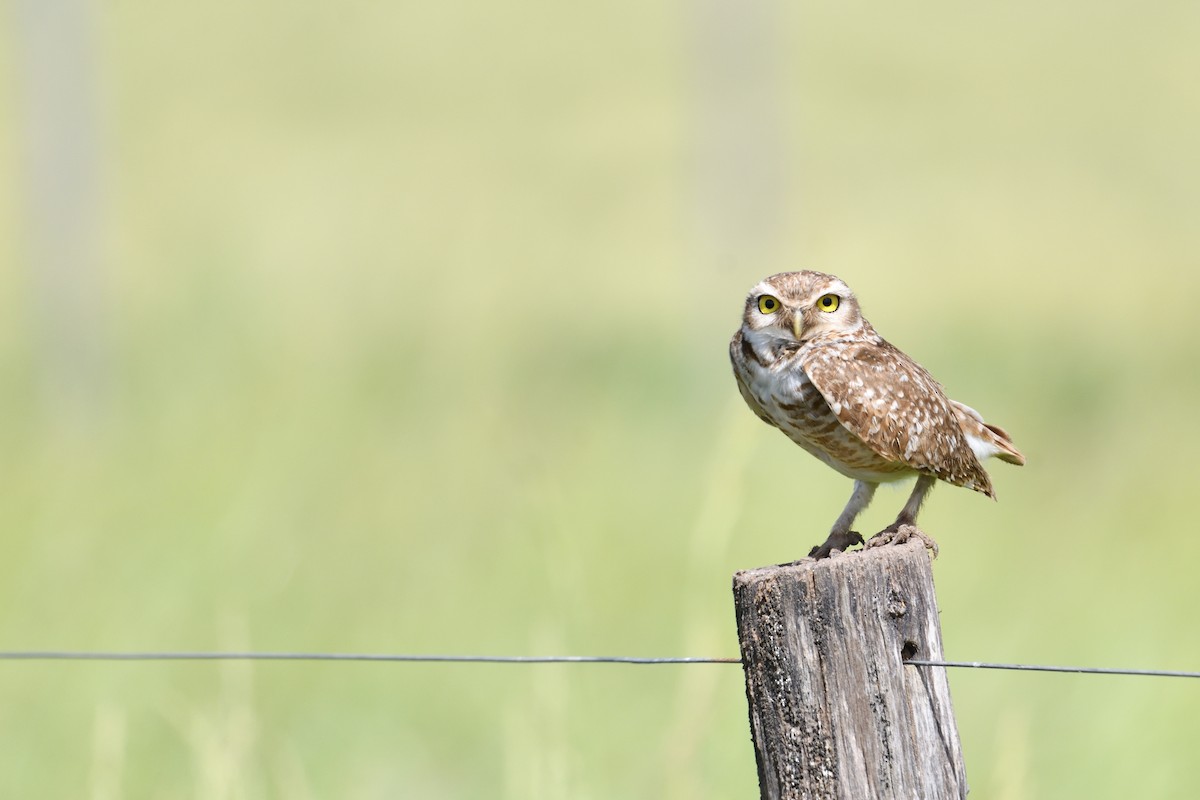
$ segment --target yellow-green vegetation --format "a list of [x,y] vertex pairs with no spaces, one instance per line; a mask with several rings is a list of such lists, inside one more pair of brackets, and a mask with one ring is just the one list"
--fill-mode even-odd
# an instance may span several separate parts
[[[3,461],[0,648],[230,649],[527,654],[736,655],[729,576],[737,569],[794,559],[823,538],[852,488],[743,408],[724,353],[747,289],[766,273],[802,267],[835,272],[856,288],[870,320],[962,399],[1011,432],[1029,466],[991,466],[1000,502],[939,486],[921,520],[943,549],[935,568],[949,658],[1187,669],[1200,668],[1195,490],[1200,295],[1199,12],[1194,4],[780,4],[740,46],[739,8],[633,3],[241,3],[97,5],[94,26],[99,120],[102,371],[84,401],[49,397],[51,314],[37,300],[21,58],[19,14],[6,20],[0,134],[0,384]],[[3,797],[292,798],[746,798],[757,789],[738,667],[2,663]],[[955,671],[950,678],[973,791],[985,799],[1179,797],[1191,795],[1200,701],[1193,681]],[[906,495],[882,490],[862,527],[886,525]],[[746,208],[741,168],[767,178],[764,209]],[[737,133],[744,107],[763,114]]]

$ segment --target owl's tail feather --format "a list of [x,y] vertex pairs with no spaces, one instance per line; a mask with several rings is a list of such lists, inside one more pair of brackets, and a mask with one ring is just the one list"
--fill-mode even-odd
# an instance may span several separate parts
[[994,456],[1005,462],[1020,466],[1026,463],[1024,455],[1017,449],[1008,433],[998,426],[986,423],[977,411],[957,401],[951,400],[957,420],[962,428],[975,455],[981,461],[988,457]]
[[1026,463],[1025,457],[1015,446],[1007,432],[998,426],[985,423],[984,427],[993,435],[993,442],[999,449],[995,456],[1005,462],[1021,466]]

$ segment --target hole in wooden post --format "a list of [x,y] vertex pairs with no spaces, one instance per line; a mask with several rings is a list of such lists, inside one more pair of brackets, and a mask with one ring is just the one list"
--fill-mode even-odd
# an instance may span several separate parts
[[901,651],[902,662],[906,662],[914,658],[918,654],[919,650],[918,646],[915,642],[909,641],[905,641]]

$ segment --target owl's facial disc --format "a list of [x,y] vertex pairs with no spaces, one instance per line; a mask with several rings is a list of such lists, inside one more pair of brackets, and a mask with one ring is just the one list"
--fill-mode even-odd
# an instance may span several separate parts
[[803,271],[776,275],[762,281],[752,289],[747,299],[743,320],[746,333],[761,341],[765,339],[801,344],[826,336],[852,331],[862,326],[865,321],[848,286],[838,278],[820,273]]

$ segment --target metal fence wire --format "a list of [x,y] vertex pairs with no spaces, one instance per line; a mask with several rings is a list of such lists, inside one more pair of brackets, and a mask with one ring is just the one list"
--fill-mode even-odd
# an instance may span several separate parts
[[[718,664],[742,664],[738,657],[670,657],[612,656],[601,655],[529,656],[430,654],[387,654],[351,653],[222,651],[130,651],[14,650],[0,652],[0,661],[276,661],[303,662],[463,663],[468,664],[618,664],[641,665]],[[1188,671],[1024,664],[972,661],[943,661],[920,659],[906,659],[904,664],[915,667],[954,668],[1153,677],[1200,678],[1200,671]]]

